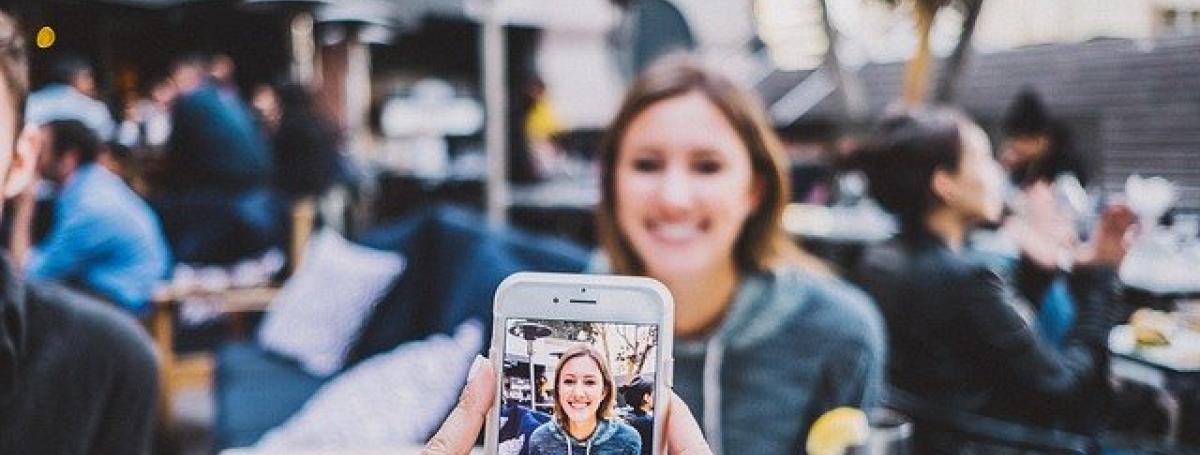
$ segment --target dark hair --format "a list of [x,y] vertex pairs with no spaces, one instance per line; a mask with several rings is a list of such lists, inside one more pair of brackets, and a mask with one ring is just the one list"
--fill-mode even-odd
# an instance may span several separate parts
[[923,225],[924,217],[938,202],[931,186],[933,175],[938,169],[957,170],[963,153],[961,126],[969,121],[962,113],[951,109],[936,107],[901,111],[885,115],[875,128],[871,136],[855,152],[853,161],[866,175],[869,181],[869,192],[885,209],[897,216],[905,231]]
[[636,377],[631,383],[622,388],[622,395],[626,403],[635,409],[640,408],[645,404],[646,395],[652,393],[655,383],[651,380],[645,380],[640,377]]
[[[28,65],[24,40],[21,35],[22,31],[11,17],[0,11],[0,77],[4,78],[3,85],[8,90],[11,104],[2,108],[12,109],[16,113],[15,119],[14,131],[19,131],[24,123],[24,111],[25,99],[29,89],[28,80]],[[3,144],[3,147],[10,147],[14,144]]]
[[277,87],[276,92],[281,113],[278,128],[274,136],[275,181],[279,188],[292,195],[307,195],[320,194],[336,183],[339,176],[341,155],[340,150],[341,137],[336,125],[328,118],[320,107],[314,94],[307,86],[291,83]]
[[1008,136],[1023,137],[1049,135],[1053,127],[1051,118],[1035,88],[1025,86],[1017,95],[1007,109],[1003,121],[1004,134]]
[[173,72],[182,67],[196,67],[206,72],[211,60],[210,56],[205,53],[197,51],[193,51],[182,54],[171,61],[168,73]]
[[72,84],[79,75],[85,72],[89,72],[93,69],[87,59],[80,55],[72,53],[68,53],[58,57],[51,66],[50,75],[54,81],[66,84]]
[[1009,170],[1012,181],[1023,186],[1039,181],[1051,181],[1060,174],[1067,173],[1074,175],[1085,186],[1088,182],[1087,170],[1084,161],[1075,148],[1070,127],[1062,121],[1051,116],[1035,89],[1026,86],[1018,94],[1006,112],[1003,123],[1004,133],[1010,137],[1045,137],[1049,142],[1047,150],[1042,156],[1015,169]]
[[757,209],[749,215],[734,246],[733,257],[741,270],[765,270],[785,262],[803,265],[817,272],[828,272],[824,265],[798,248],[782,227],[782,215],[790,196],[787,161],[781,144],[766,117],[759,100],[728,79],[686,54],[674,54],[659,59],[633,82],[606,134],[601,150],[601,200],[596,211],[596,228],[599,242],[615,273],[637,275],[645,272],[643,262],[619,228],[616,218],[616,164],[621,141],[637,116],[658,103],[693,93],[700,93],[722,113],[748,150],[755,182],[762,187],[762,199]]
[[96,135],[86,126],[78,120],[70,119],[68,120],[54,120],[43,125],[50,131],[52,142],[52,152],[55,159],[61,158],[70,151],[77,151],[80,164],[90,163],[96,160],[101,145]]

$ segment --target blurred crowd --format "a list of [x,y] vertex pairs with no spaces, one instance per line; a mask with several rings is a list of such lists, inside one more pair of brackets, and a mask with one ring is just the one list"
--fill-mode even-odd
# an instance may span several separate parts
[[[893,106],[829,173],[866,176],[867,195],[895,218],[898,232],[889,240],[868,246],[852,270],[828,264],[802,248],[783,226],[784,209],[795,198],[790,160],[755,96],[693,57],[680,54],[661,58],[632,82],[597,157],[601,189],[595,215],[598,250],[588,272],[649,276],[667,285],[676,300],[673,392],[688,406],[669,410],[705,436],[700,445],[714,453],[802,453],[816,419],[835,408],[894,409],[915,423],[913,454],[1050,453],[1099,450],[1127,411],[1158,415],[1152,398],[1133,396],[1110,383],[1108,333],[1135,309],[1122,298],[1117,272],[1137,231],[1134,213],[1117,197],[1094,202],[1084,190],[1091,180],[1066,131],[1031,89],[1013,99],[997,147],[974,119],[950,106]],[[114,109],[96,99],[96,78],[86,60],[68,56],[55,63],[54,80],[30,94],[24,43],[13,20],[0,14],[0,187],[5,193],[8,255],[4,257],[0,323],[0,453],[149,453],[158,391],[157,359],[135,317],[146,318],[160,289],[176,275],[176,264],[230,264],[287,245],[295,204],[350,183],[342,137],[307,87],[293,84],[265,85],[241,94],[235,81],[236,63],[226,55],[183,55],[172,63],[168,75]],[[646,427],[652,423],[654,384],[638,382],[625,388],[621,413],[603,408],[584,418],[620,434],[632,453],[650,453]],[[454,429],[479,427],[496,379],[473,375],[464,399],[428,451],[448,454],[475,444],[475,434]],[[527,453],[557,453],[555,447],[591,447],[596,433],[539,436]],[[549,390],[562,426],[575,417],[557,411],[562,384]]]

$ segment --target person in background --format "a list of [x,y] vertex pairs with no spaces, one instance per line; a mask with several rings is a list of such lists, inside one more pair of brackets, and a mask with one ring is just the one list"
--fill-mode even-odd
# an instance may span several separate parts
[[178,261],[190,263],[231,263],[259,253],[277,244],[279,237],[277,203],[270,189],[273,167],[269,149],[247,106],[235,97],[223,96],[209,79],[204,56],[192,55],[177,60],[172,67],[171,78],[180,92],[172,106],[172,131],[154,205],[161,217],[173,254]]
[[169,253],[157,217],[147,204],[118,176],[97,162],[101,147],[97,139],[87,127],[75,120],[54,120],[39,128],[44,137],[37,164],[39,177],[61,188],[55,204],[54,217],[49,234],[33,251],[27,263],[26,276],[32,280],[60,281],[93,293],[139,316],[147,315],[154,291],[168,275],[171,265]]
[[277,132],[279,127],[282,114],[282,108],[280,105],[279,94],[273,85],[264,83],[255,86],[251,93],[250,104],[260,128],[268,137],[274,136]]
[[789,198],[788,169],[781,146],[756,98],[689,56],[679,55],[662,58],[633,83],[610,127],[600,158],[602,188],[596,223],[603,259],[592,270],[652,277],[667,285],[675,299],[674,391],[699,414],[707,438],[715,453],[802,454],[810,425],[826,411],[845,406],[867,409],[876,405],[881,394],[886,353],[882,321],[867,295],[833,276],[820,262],[801,251],[782,228],[782,212]]
[[[1037,92],[1031,87],[1024,87],[1008,107],[1003,122],[1004,139],[1000,151],[1000,160],[1013,184],[1019,188],[1015,216],[1008,218],[1000,232],[1023,250],[1048,273],[1041,274],[1052,282],[1045,289],[1044,295],[1032,297],[1038,311],[1038,331],[1054,344],[1061,345],[1075,315],[1075,305],[1065,280],[1052,274],[1060,266],[1058,257],[1069,253],[1079,241],[1075,218],[1086,214],[1073,212],[1073,208],[1062,204],[1064,191],[1081,191],[1089,180],[1084,163],[1073,147],[1068,127],[1061,121],[1052,117]],[[1075,188],[1062,188],[1066,184]]]
[[139,155],[158,156],[169,139],[171,131],[170,104],[177,94],[174,84],[166,77],[149,84],[148,97],[127,99],[123,112],[123,118],[117,128],[116,142],[128,148],[138,150]]
[[[1117,204],[1106,209],[1090,242],[1074,251],[1068,282],[1078,305],[1078,316],[1059,350],[1034,333],[1027,301],[1045,291],[1024,287],[1006,279],[974,252],[967,240],[969,231],[982,224],[999,222],[1003,206],[1004,172],[992,155],[986,133],[963,115],[941,107],[893,113],[884,118],[856,155],[868,178],[871,195],[898,218],[901,232],[895,239],[866,251],[857,278],[876,300],[887,322],[890,347],[888,378],[892,387],[888,400],[916,421],[916,454],[955,454],[996,448],[966,437],[954,427],[981,417],[1031,426],[1086,431],[1096,424],[1098,402],[1105,399],[1108,331],[1123,313],[1116,292],[1116,268],[1127,250],[1123,238],[1134,220],[1129,208]],[[1043,273],[1024,255],[1020,268],[1030,274]]]
[[625,401],[632,409],[626,419],[639,433],[642,439],[642,455],[650,455],[652,447],[654,398],[653,399],[654,382],[650,380],[644,380],[639,377],[626,386],[623,392]]
[[83,122],[105,143],[113,137],[115,125],[112,115],[107,106],[97,99],[97,86],[91,66],[83,57],[68,54],[58,59],[52,66],[52,82],[28,96],[25,109],[25,121],[37,125],[58,119],[74,119]]
[[273,133],[274,165],[274,186],[290,199],[308,196],[320,196],[340,178],[339,172],[341,168],[340,135],[335,125],[325,117],[318,107],[315,96],[307,87],[297,84],[285,84],[277,90],[278,108],[278,129]]
[[[0,257],[0,351],[0,454],[38,454],[67,453],[99,455],[149,455],[158,387],[156,360],[149,340],[136,322],[112,307],[50,284],[25,283],[6,257]],[[0,187],[5,197],[0,199],[0,214],[7,199],[25,191],[36,175],[36,151],[27,138],[18,142],[18,132],[23,124],[22,111],[28,87],[26,55],[20,27],[8,16],[0,12]],[[18,223],[17,229],[29,228]]]
[[554,405],[554,418],[534,430],[529,440],[529,455],[559,455],[578,451],[583,454],[612,455],[640,455],[642,451],[642,439],[635,429],[618,418],[613,417],[616,390],[613,378],[604,356],[595,349],[585,344],[578,344],[566,350],[561,357],[555,370]]
[[221,94],[235,99],[239,97],[239,92],[235,77],[236,65],[233,58],[226,54],[220,53],[214,55],[208,60],[207,69],[208,74],[212,82]]
[[1014,99],[1006,111],[1003,123],[1005,138],[1001,146],[1000,161],[1007,171],[1013,183],[1025,188],[1037,182],[1052,183],[1059,175],[1066,174],[1074,176],[1085,187],[1089,181],[1084,162],[1074,149],[1068,127],[1062,122],[1052,117],[1037,92],[1031,87],[1025,87]]

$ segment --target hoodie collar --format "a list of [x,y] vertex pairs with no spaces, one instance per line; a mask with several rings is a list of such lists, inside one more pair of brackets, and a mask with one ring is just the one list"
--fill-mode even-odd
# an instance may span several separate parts
[[0,401],[5,400],[12,391],[20,371],[20,363],[27,349],[28,325],[23,282],[19,280],[13,270],[12,266],[2,252],[0,252]]
[[556,425],[559,430],[558,436],[568,444],[572,444],[576,446],[586,446],[590,440],[593,446],[603,443],[609,439],[615,432],[616,427],[612,425],[607,418],[598,419],[597,427],[589,438],[584,440],[577,440],[568,433],[566,428],[564,428],[560,425]]

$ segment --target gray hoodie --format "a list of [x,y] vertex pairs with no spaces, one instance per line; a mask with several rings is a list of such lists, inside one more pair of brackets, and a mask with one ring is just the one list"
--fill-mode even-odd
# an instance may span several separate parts
[[602,419],[590,438],[585,441],[579,441],[568,435],[554,420],[541,424],[530,436],[529,455],[641,455],[641,437],[633,427],[617,419]]
[[[751,454],[762,455],[803,453],[809,427],[822,414],[840,405],[866,409],[876,404],[882,389],[886,345],[882,319],[865,293],[837,279],[819,277],[797,268],[792,267],[744,275],[725,320],[709,334],[697,339],[675,340],[675,390],[702,422],[704,433],[716,454]],[[687,302],[676,302],[678,310],[687,312]]]

